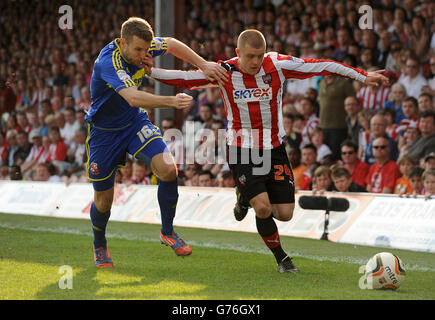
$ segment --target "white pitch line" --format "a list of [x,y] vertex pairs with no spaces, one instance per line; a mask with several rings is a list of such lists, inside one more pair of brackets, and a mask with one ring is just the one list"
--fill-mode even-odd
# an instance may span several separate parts
[[[51,227],[53,228],[40,227],[22,226],[4,223],[0,223],[0,227],[10,229],[15,229],[29,231],[46,232],[70,234],[91,236],[91,232],[62,227]],[[241,252],[248,253],[271,254],[269,250],[229,244],[219,244],[211,242],[206,242],[188,241],[193,246],[237,251]],[[347,257],[336,257],[316,255],[310,255],[298,252],[289,251],[289,255],[293,257],[299,257],[317,261],[323,261],[341,263],[346,263],[360,265],[366,265],[367,259]],[[128,240],[137,240],[149,242],[160,242],[159,238],[147,238],[149,237],[127,235],[118,233],[107,232],[107,237]],[[406,270],[412,271],[435,272],[435,268],[421,266],[416,264],[410,265],[406,264]]]

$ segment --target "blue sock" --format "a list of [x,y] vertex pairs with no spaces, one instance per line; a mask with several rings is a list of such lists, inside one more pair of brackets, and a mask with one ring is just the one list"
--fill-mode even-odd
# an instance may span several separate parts
[[162,226],[161,230],[162,234],[167,235],[172,234],[173,230],[173,222],[175,215],[176,207],[178,199],[178,186],[177,179],[171,181],[163,181],[159,180],[158,190],[157,195],[161,213]]
[[103,247],[107,247],[107,242],[105,236],[105,232],[107,223],[109,219],[111,211],[109,210],[108,212],[104,213],[100,213],[97,209],[93,201],[91,207],[90,212],[90,216],[92,225],[92,229],[94,234],[94,244],[95,248]]

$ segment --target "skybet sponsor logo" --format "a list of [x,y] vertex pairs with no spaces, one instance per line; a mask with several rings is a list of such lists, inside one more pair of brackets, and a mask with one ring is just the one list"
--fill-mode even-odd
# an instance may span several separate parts
[[264,101],[268,101],[272,99],[272,91],[270,87],[268,88],[254,88],[250,89],[234,90],[233,92],[233,96],[235,103],[244,102]]

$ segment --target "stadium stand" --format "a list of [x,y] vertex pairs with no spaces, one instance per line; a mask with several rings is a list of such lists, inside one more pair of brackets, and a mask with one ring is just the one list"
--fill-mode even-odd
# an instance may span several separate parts
[[[205,1],[184,1],[184,34],[179,38],[206,59],[212,61],[224,60],[234,57],[237,35],[246,28],[258,28],[265,36],[269,51],[301,57],[323,59],[333,59],[365,70],[386,69],[391,85],[374,90],[348,79],[365,117],[356,117],[352,125],[361,131],[350,136],[331,137],[325,134],[324,144],[333,151],[308,168],[306,176],[315,177],[314,172],[318,165],[344,165],[338,146],[348,137],[361,147],[369,145],[374,136],[370,127],[370,118],[379,113],[402,121],[390,124],[385,129],[389,138],[400,146],[400,155],[419,155],[413,162],[423,167],[429,153],[435,151],[435,35],[435,1],[407,1],[381,0],[372,2],[373,29],[360,29],[358,9],[367,1],[245,0]],[[57,176],[66,183],[86,180],[84,166],[86,159],[83,140],[84,114],[91,102],[89,86],[93,62],[101,49],[118,35],[122,21],[131,16],[141,16],[154,25],[154,1],[118,0],[109,2],[93,0],[69,2],[74,11],[73,30],[61,30],[58,25],[58,9],[63,2],[57,1],[30,1],[24,5],[19,1],[1,1],[0,11],[9,13],[0,18],[0,148],[0,179],[12,179],[17,167],[26,163],[23,179],[28,180],[42,179],[36,172],[36,163],[46,163],[51,172],[44,177]],[[216,130],[226,121],[223,105],[218,90],[210,88],[188,93],[195,97],[191,109],[184,113],[183,133],[188,124],[193,124],[196,131],[206,128]],[[322,76],[297,82],[288,81],[283,97],[283,111],[294,119],[301,119],[301,104],[306,96],[317,101],[316,114],[332,102],[319,89],[323,87]],[[214,178],[212,184],[222,187],[223,179],[230,179],[227,163],[211,163],[179,165],[180,184],[198,186],[200,172],[210,170]],[[426,99],[423,119],[417,113],[408,119],[406,107],[402,109],[407,96]],[[346,112],[343,107],[333,127],[347,131]],[[27,133],[30,145],[21,148],[17,138],[23,131]],[[305,123],[293,120],[291,133],[302,133]],[[399,98],[391,87],[398,82],[404,95]],[[321,119],[318,126],[328,134],[332,128]],[[61,138],[52,141],[51,128],[58,128]],[[148,178],[140,181],[152,184],[157,181],[148,169]],[[153,91],[153,80],[149,80],[144,90]],[[316,180],[306,184],[317,191]],[[124,180],[120,169],[117,179],[121,184]],[[183,63],[181,69],[191,69],[190,65]],[[328,138],[334,139],[334,146],[328,145]],[[334,103],[344,104],[344,97]],[[411,137],[411,129],[415,130],[416,137]],[[31,149],[36,142],[40,148]],[[294,146],[286,146],[289,153]],[[380,112],[387,107],[391,112]]]

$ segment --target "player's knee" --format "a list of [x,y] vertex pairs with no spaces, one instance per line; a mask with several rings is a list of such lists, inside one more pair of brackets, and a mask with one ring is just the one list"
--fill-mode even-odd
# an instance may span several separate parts
[[278,219],[280,221],[286,222],[291,220],[293,216],[293,210],[291,210],[291,211],[283,215],[280,215]]
[[270,204],[266,203],[261,203],[254,207],[257,217],[264,219],[268,218],[272,212],[272,208]]
[[274,216],[277,220],[282,221],[284,222],[289,221],[292,219],[294,210],[294,203],[292,203],[290,204],[280,205],[276,207],[275,207],[273,212]]
[[112,195],[110,194],[96,193],[94,199],[94,203],[98,211],[102,213],[108,212],[111,208],[113,200],[113,193]]
[[159,178],[160,180],[167,181],[171,181],[176,179],[178,174],[178,171],[176,166],[171,164],[169,164],[160,168],[156,174]]

